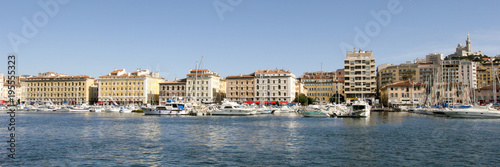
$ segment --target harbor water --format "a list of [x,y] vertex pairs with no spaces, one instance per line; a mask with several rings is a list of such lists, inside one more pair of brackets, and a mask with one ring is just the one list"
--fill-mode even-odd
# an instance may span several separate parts
[[400,112],[373,112],[369,118],[306,118],[294,115],[219,116],[145,116],[140,113],[123,114],[115,113],[86,113],[20,112],[16,113],[16,159],[8,159],[8,139],[10,132],[6,129],[10,118],[5,111],[0,114],[0,125],[6,126],[0,129],[1,166],[161,166],[495,166],[500,164],[500,119],[455,119],[422,115]]

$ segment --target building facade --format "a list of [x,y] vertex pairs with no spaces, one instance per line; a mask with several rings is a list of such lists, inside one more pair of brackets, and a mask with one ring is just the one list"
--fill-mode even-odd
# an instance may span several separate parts
[[[500,64],[496,63],[491,63],[491,61],[487,63],[478,64],[476,69],[477,75],[477,87],[480,88],[488,86],[493,84],[493,79],[500,74],[500,70],[499,66]],[[496,76],[495,74],[496,72]]]
[[377,72],[379,80],[378,81],[378,85],[379,87],[393,83],[395,83],[408,80],[417,81],[419,73],[418,68],[418,64],[413,64],[410,62],[406,62],[405,64],[395,65],[387,65],[380,67],[379,67]]
[[56,104],[76,104],[89,103],[91,99],[90,91],[90,87],[94,84],[95,79],[88,76],[83,75],[79,76],[69,76],[64,74],[60,74],[51,72],[41,73],[36,77],[32,77],[26,78],[26,92],[27,96],[25,101],[30,103],[41,102],[50,102]]
[[255,77],[254,73],[249,75],[229,76],[226,77],[226,99],[230,101],[240,102],[241,103],[255,100]]
[[289,71],[287,71],[280,69],[275,70],[259,70],[255,72],[255,93],[256,101],[278,101],[282,103],[292,102],[295,98],[295,88],[296,78],[294,74]]
[[164,104],[168,102],[170,100],[175,100],[180,101],[186,99],[186,78],[178,80],[176,79],[172,81],[167,81],[159,84],[160,86],[160,104]]
[[344,60],[345,80],[345,88],[346,100],[349,102],[356,100],[364,99],[369,101],[370,103],[375,101],[376,92],[376,88],[375,59],[373,56],[371,51],[362,51],[361,49],[358,51],[348,51]]
[[426,89],[423,83],[418,82],[414,82],[407,80],[408,81],[403,81],[396,83],[392,83],[381,87],[380,99],[380,103],[386,106],[391,106],[412,105],[422,105],[425,101],[426,95],[425,91]]
[[341,86],[339,81],[336,76],[336,72],[305,72],[301,78],[304,84],[307,89],[307,96],[312,97],[317,103],[322,105],[330,103],[334,101],[334,99],[329,99],[335,96],[335,97],[344,95],[341,89],[339,89]]
[[195,70],[191,69],[187,76],[187,85],[186,83],[187,93],[186,91],[188,101],[203,102],[208,103],[215,102],[217,96],[220,96],[220,76],[218,73],[210,71],[209,69],[201,69]]
[[99,99],[98,103],[103,104],[101,103],[112,104],[115,102],[119,104],[136,103],[142,103],[159,104],[159,84],[165,80],[163,78],[159,77],[159,73],[155,72],[149,72],[149,70],[144,70],[138,69],[134,72],[128,73],[123,69],[116,69],[106,75],[100,76],[98,81],[99,87]]

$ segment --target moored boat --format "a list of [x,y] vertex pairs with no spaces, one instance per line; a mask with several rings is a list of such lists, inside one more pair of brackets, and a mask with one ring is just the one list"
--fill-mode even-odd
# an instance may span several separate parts
[[185,115],[189,114],[188,110],[186,110],[185,105],[182,103],[172,102],[161,106],[151,107],[142,107],[142,111],[143,111],[145,115]]
[[444,112],[447,116],[457,118],[500,118],[500,113],[499,109],[493,108],[493,104],[489,104],[486,106],[474,106],[459,108],[453,108],[449,111]]
[[305,111],[307,112],[303,112],[300,114],[304,117],[329,117],[331,116],[326,113],[319,111]]
[[235,102],[224,101],[220,108],[213,111],[212,110],[212,115],[220,115],[239,116],[252,115],[256,114],[256,110],[248,109],[250,108],[245,108],[237,103]]

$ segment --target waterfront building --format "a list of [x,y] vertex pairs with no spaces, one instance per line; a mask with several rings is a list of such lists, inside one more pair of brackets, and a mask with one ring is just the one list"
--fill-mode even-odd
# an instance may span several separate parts
[[372,51],[362,51],[361,49],[357,51],[354,48],[354,51],[348,51],[344,60],[345,82],[345,88],[346,100],[350,101],[359,100],[363,98],[370,102],[374,102],[376,93],[376,84],[375,63],[375,59],[372,54]]
[[380,88],[380,103],[386,106],[391,106],[412,105],[417,105],[425,103],[425,87],[423,83],[406,80],[407,81],[402,81],[385,85]]
[[500,101],[500,93],[498,90],[500,89],[500,85],[497,81],[496,89],[496,93],[494,93],[493,84],[479,88],[475,90],[475,97],[480,104],[484,104],[493,103],[494,101],[494,96],[497,96],[496,100],[497,99],[496,103],[499,103]]
[[89,103],[90,99],[90,88],[93,84],[95,79],[85,75],[75,76],[70,76],[53,72],[48,72],[46,73],[39,73],[38,76],[26,78],[26,95],[27,93],[26,101],[31,103],[38,102],[51,102],[55,104],[72,104]]
[[150,72],[148,69],[144,70],[138,69],[134,72],[128,74],[125,69],[116,69],[106,75],[100,76],[98,81],[99,89],[99,98],[98,103],[112,104],[113,101],[119,104],[134,103],[142,103],[159,104],[159,84],[165,80],[160,77],[158,72]]
[[[377,90],[379,90],[381,86],[386,85],[387,85],[387,82],[391,83],[393,75],[392,70],[386,70],[387,67],[394,66],[394,64],[390,63],[385,63],[387,64],[382,64],[376,67],[377,75],[376,73],[377,83]],[[384,84],[382,84],[382,81],[384,81]]]
[[210,71],[209,69],[191,69],[187,75],[187,87],[186,85],[187,90],[186,92],[188,101],[204,102],[208,103],[216,101],[216,97],[220,95],[220,76],[218,73]]
[[336,76],[336,72],[306,72],[301,77],[302,81],[307,89],[307,96],[311,97],[316,100],[317,103],[322,105],[330,103],[335,101],[329,98],[343,96],[342,90],[341,90],[343,81],[340,81]]
[[295,96],[297,97],[301,94],[307,95],[308,92],[306,87],[305,86],[303,80],[302,82],[302,78],[296,78],[295,89],[295,93],[296,91]]
[[[493,84],[493,79],[500,74],[500,69],[499,64],[495,62],[492,65],[491,60],[490,62],[479,64],[477,66],[477,87],[480,88],[488,86]],[[495,76],[495,72],[496,70],[496,74]]]
[[[1,94],[0,99],[0,103],[4,104],[7,103],[8,99],[8,89],[4,88],[4,80],[3,73],[0,73],[0,96]],[[6,83],[6,80],[5,81]]]
[[256,85],[255,93],[256,101],[269,101],[273,102],[278,101],[281,103],[285,103],[292,102],[295,98],[295,88],[296,78],[294,74],[289,71],[286,71],[282,69],[277,69],[275,70],[258,70],[254,73],[256,78],[255,87]]
[[379,87],[393,83],[410,80],[415,81],[417,81],[419,72],[418,69],[418,64],[413,64],[409,61],[405,63],[399,65],[385,64],[384,66],[380,67],[377,68],[378,87]]
[[186,84],[186,78],[178,80],[177,77],[175,80],[171,81],[167,81],[159,84],[160,86],[160,104],[164,104],[168,102],[170,100],[182,100],[186,98],[186,88],[185,90]]
[[90,96],[89,100],[89,104],[92,105],[97,104],[99,100],[99,82],[98,80],[94,80],[94,82],[89,88],[89,92],[90,90],[89,94]]
[[241,74],[237,76],[227,76],[226,79],[226,99],[230,101],[233,101],[241,103],[245,102],[254,101],[255,99],[255,75],[253,74],[245,75],[241,75]]
[[220,87],[219,89],[221,94],[226,94],[226,90],[227,82],[225,78],[221,78],[219,82]]
[[[14,82],[16,82],[13,84],[14,88],[16,97],[16,103],[25,103],[26,101],[26,78],[21,76],[15,76]],[[9,90],[9,86],[13,85],[7,82],[8,80],[8,76],[2,77],[1,76],[3,76],[4,75],[0,73],[0,92],[1,96],[0,102],[7,102],[9,99],[8,94]]]

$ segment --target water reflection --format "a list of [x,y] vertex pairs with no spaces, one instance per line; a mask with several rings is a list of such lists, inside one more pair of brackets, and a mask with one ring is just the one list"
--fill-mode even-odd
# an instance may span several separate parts
[[[1,161],[0,166],[35,166],[40,164],[58,166],[132,166],[136,165],[161,166],[299,166],[391,166],[399,165],[418,166],[436,166],[468,164],[478,166],[493,166],[500,162],[498,149],[500,137],[500,120],[449,119],[415,115],[407,113],[372,113],[372,117],[363,119],[341,118],[305,118],[297,116],[202,117],[183,117],[143,116],[139,114],[101,113],[31,113],[19,113],[19,144],[24,147],[18,150],[23,159],[14,164]],[[4,114],[0,116],[0,123],[5,123],[8,116]],[[6,131],[0,131],[1,136],[6,136]],[[5,142],[0,145],[6,148]]]

